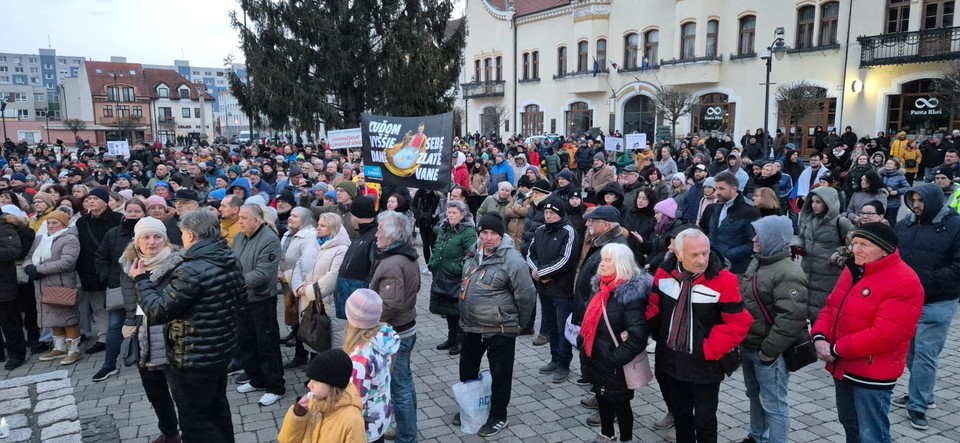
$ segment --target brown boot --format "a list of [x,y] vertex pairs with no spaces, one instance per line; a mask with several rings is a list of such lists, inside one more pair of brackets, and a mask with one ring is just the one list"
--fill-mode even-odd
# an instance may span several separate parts
[[70,365],[75,363],[81,359],[81,353],[79,348],[80,338],[76,339],[66,339],[67,350],[67,354],[61,362],[61,365]]
[[52,349],[39,357],[39,361],[51,361],[66,357],[67,356],[66,337],[64,336],[54,336]]

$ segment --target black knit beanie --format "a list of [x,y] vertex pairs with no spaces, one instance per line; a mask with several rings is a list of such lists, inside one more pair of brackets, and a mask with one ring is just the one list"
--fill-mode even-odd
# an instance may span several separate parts
[[310,379],[342,389],[346,389],[352,377],[353,365],[349,356],[343,351],[339,349],[331,349],[320,353],[310,361],[306,374]]

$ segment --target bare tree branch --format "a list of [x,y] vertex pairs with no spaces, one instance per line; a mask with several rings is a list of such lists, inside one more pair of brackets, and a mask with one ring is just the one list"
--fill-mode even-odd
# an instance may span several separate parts
[[673,86],[668,86],[660,89],[654,98],[654,104],[658,113],[671,122],[672,129],[671,134],[675,136],[677,122],[685,115],[689,114],[698,103],[692,91]]

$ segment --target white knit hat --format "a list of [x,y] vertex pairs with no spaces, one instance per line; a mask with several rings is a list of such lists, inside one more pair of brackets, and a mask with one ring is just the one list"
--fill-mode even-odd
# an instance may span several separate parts
[[134,242],[138,240],[144,235],[152,233],[157,233],[162,235],[166,240],[167,236],[166,227],[163,222],[158,219],[151,217],[144,217],[137,222],[134,228]]

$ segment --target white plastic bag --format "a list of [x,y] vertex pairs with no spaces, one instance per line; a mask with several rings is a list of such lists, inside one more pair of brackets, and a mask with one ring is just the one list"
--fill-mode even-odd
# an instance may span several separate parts
[[577,326],[572,323],[572,313],[567,318],[565,324],[565,332],[564,332],[566,340],[569,342],[574,349],[577,349],[577,338],[580,332],[580,326]]
[[458,383],[453,386],[454,395],[460,409],[461,432],[465,434],[476,434],[488,419],[490,408],[492,378],[489,370],[484,370],[479,373],[479,379],[471,381]]

